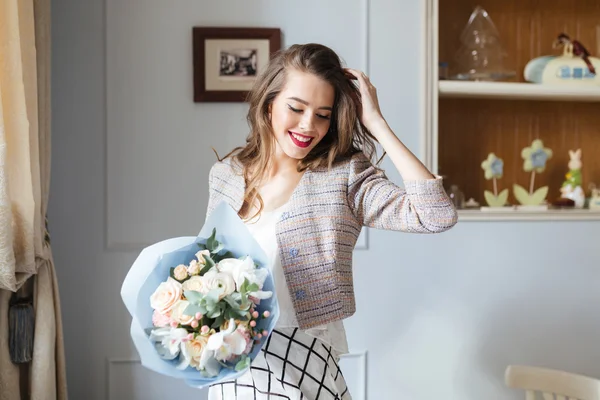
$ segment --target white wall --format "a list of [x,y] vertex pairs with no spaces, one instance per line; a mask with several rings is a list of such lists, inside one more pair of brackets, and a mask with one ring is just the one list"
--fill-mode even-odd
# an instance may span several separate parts
[[[284,31],[284,44],[315,41],[333,46],[351,66],[367,69],[378,90],[384,114],[400,138],[414,151],[419,151],[420,52],[421,14],[419,0],[343,0],[291,2],[271,1],[127,0],[53,0],[53,164],[49,219],[61,293],[66,342],[70,398],[117,399],[156,388],[161,379],[129,361],[137,356],[128,338],[128,316],[119,296],[120,284],[141,245],[172,236],[195,234],[203,221],[206,198],[206,175],[213,160],[211,144],[223,152],[242,142],[246,132],[244,104],[194,104],[191,100],[191,25],[278,26]],[[370,230],[369,250],[355,252],[355,271],[358,311],[346,324],[352,351],[368,350],[367,385],[369,399],[444,399],[521,398],[520,393],[503,388],[503,370],[508,363],[529,363],[600,376],[600,327],[595,306],[600,301],[597,242],[600,231],[598,223],[569,222],[491,223],[463,223],[439,236],[420,236]],[[370,3],[368,37],[364,29],[364,8]],[[166,168],[154,161],[160,156],[167,164]],[[399,181],[398,174],[390,170],[390,178]],[[164,398],[157,388],[152,398]]]

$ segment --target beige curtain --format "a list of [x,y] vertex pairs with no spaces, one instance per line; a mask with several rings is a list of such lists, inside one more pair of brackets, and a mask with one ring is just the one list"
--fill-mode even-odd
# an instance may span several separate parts
[[[50,0],[0,0],[0,400],[35,399],[67,399],[62,327],[58,289],[49,240],[46,229],[46,217],[50,179]],[[14,292],[24,296],[33,295],[35,322],[33,360],[27,364],[13,365],[9,355],[8,340],[9,330],[8,323],[9,301]]]

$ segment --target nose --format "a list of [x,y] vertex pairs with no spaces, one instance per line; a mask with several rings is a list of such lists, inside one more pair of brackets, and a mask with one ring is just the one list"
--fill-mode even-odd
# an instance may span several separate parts
[[305,131],[309,131],[313,129],[313,124],[314,124],[313,120],[313,116],[307,113],[306,113],[301,120],[299,124],[300,129],[304,130]]

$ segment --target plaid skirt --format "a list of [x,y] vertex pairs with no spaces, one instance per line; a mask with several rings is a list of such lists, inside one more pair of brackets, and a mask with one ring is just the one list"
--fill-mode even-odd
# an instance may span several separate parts
[[277,400],[283,399],[296,400],[352,400],[339,366],[339,357],[334,349],[320,340],[309,335],[297,328],[281,328],[273,331],[259,354],[252,363],[250,369],[236,380],[220,382],[209,388],[208,400],[247,400],[260,400],[264,399]]

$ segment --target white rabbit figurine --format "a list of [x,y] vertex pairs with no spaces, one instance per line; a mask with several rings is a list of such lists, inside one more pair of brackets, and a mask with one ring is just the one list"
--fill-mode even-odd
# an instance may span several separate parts
[[589,209],[592,210],[596,211],[600,211],[600,188],[597,188],[595,184],[590,184],[591,196],[590,200],[589,201]]
[[565,175],[566,179],[560,190],[563,198],[567,198],[573,200],[575,203],[575,208],[583,208],[585,204],[585,194],[582,188],[582,179],[581,170],[582,166],[581,157],[581,148],[575,151],[569,150],[570,161],[568,162],[569,172]]

